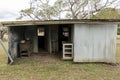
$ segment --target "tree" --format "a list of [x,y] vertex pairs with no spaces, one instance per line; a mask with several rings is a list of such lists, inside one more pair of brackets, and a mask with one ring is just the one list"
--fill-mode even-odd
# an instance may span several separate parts
[[52,5],[50,5],[50,1],[53,1],[51,0],[32,0],[31,4],[30,5],[31,7],[27,9],[23,10],[22,9],[20,13],[21,15],[20,19],[21,18],[25,16],[29,16],[32,19],[42,20],[40,19],[44,20],[57,19],[61,19],[61,15],[62,16],[63,16],[62,18],[67,19],[65,18],[70,19],[84,19],[88,18],[93,15],[94,15],[99,12],[99,11],[103,9],[111,6],[112,4],[112,7],[116,7],[115,3],[120,1],[118,0],[103,0],[105,1],[101,0],[56,0],[54,4]]
[[26,9],[20,11],[20,15],[22,15],[17,19],[20,19],[27,16],[28,17],[34,20],[47,20],[54,19],[55,15],[56,17],[58,13],[56,13],[55,9],[51,4],[50,6],[50,1],[48,0],[32,0],[34,1],[30,4],[30,8]]
[[91,17],[93,19],[120,19],[120,13],[114,8],[105,8],[103,9],[96,14]]
[[61,0],[62,2],[62,6],[63,4],[61,12],[62,10],[62,12],[66,12],[66,13],[65,17],[67,18],[74,19],[79,19],[84,18],[84,17],[87,12],[86,13],[85,9],[88,4],[88,0]]
[[61,0],[63,1],[63,5],[66,4],[66,7],[61,9],[63,9],[63,11],[66,11],[66,17],[74,19],[82,19],[89,18],[89,16],[91,16],[97,13],[101,10],[105,8],[112,6],[111,5],[115,7],[116,5],[115,6],[116,2],[120,1],[118,0],[103,0],[105,1],[101,0]]
[[[103,9],[96,14],[91,17],[91,19],[120,19],[120,12],[114,8],[107,8]],[[118,28],[117,34],[120,35],[120,25],[119,23]]]

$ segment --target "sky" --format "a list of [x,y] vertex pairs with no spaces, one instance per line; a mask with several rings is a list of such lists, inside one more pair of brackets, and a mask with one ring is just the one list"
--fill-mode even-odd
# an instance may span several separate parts
[[16,20],[16,18],[18,18],[20,16],[19,11],[23,9],[25,9],[29,7],[29,4],[30,0],[0,0],[0,21],[7,21],[5,20],[9,21]]
[[[0,21],[12,21],[16,20],[16,17],[17,19],[20,15],[19,12],[21,11],[19,10],[25,9],[30,7],[29,2],[30,4],[30,0],[0,0]],[[115,3],[118,4],[118,8],[120,8],[119,3]],[[55,1],[55,0],[50,0],[52,1],[51,3],[53,3],[53,1]],[[120,1],[119,0],[119,2],[120,2]]]

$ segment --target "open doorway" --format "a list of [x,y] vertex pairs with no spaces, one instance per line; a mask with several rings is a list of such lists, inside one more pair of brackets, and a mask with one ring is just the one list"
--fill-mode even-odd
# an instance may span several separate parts
[[58,36],[59,40],[58,38],[59,42],[58,40],[59,46],[58,47],[59,51],[62,51],[62,46],[63,42],[71,42],[71,26],[69,25],[59,25],[59,30],[58,34],[59,38]]
[[60,52],[61,54],[62,50],[62,46],[63,42],[72,42],[71,37],[72,39],[71,33],[72,35],[71,31],[72,29],[72,25],[65,24],[67,25],[63,24],[65,25],[55,25],[53,26],[52,24],[52,27],[47,26],[49,25],[45,26],[39,26],[38,29],[38,46],[39,52],[47,52],[48,53],[49,51],[50,55],[52,53],[56,53]]
[[38,27],[38,32],[37,30],[38,34],[38,48],[39,52],[48,52],[48,47],[47,49],[48,45],[47,43],[48,43],[47,39],[48,41],[47,37],[48,39],[47,35],[48,37],[46,27]]

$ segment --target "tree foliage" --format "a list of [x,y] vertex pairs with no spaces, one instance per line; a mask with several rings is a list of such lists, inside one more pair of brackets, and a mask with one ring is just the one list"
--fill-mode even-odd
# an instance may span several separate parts
[[67,3],[66,7],[62,9],[64,10],[62,11],[66,11],[67,12],[66,15],[68,18],[77,19],[82,19],[89,18],[89,16],[91,16],[97,13],[103,9],[109,7],[114,4],[114,6],[116,6],[115,3],[119,1],[120,0],[103,0],[105,1],[101,0],[62,0],[64,5],[65,4]]
[[94,19],[120,19],[120,13],[118,12],[119,11],[114,8],[106,8],[102,9],[101,12],[100,10],[98,14],[97,12],[97,14],[92,16],[91,18]]
[[65,18],[70,19],[84,19],[88,18],[93,15],[94,15],[103,9],[111,6],[112,4],[112,7],[116,7],[118,5],[114,5],[117,4],[115,3],[120,1],[118,0],[56,0],[51,6],[51,3],[49,3],[53,0],[32,0],[31,5],[30,3],[30,8],[26,9],[20,11],[20,16],[21,14],[20,18],[26,17],[27,16],[32,19],[35,20],[43,20],[58,19],[62,19],[60,18],[67,19]]
[[[91,19],[120,19],[120,12],[114,8],[105,8],[103,9],[96,14],[91,17]],[[120,25],[119,23],[118,28],[117,34],[120,35]]]
[[30,8],[26,9],[20,11],[20,15],[22,15],[17,19],[20,19],[27,16],[28,17],[34,20],[41,20],[39,19],[44,20],[46,20],[53,19],[57,14],[54,7],[51,5],[50,4],[49,0],[37,0],[33,1],[30,5],[31,5]]

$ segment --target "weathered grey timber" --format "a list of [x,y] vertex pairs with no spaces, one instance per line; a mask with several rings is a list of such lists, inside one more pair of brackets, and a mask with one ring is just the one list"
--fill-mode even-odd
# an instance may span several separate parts
[[74,62],[115,62],[116,45],[116,41],[117,29],[117,25],[113,24],[114,25],[106,24],[101,24],[97,25],[93,24],[89,25],[85,24],[75,24],[74,29]]
[[19,56],[18,50],[19,52],[18,48],[18,44],[20,41],[21,40],[25,37],[23,36],[24,34],[24,27],[18,27],[18,28],[14,26],[15,27],[11,26],[13,27],[8,27],[8,31],[9,37],[8,35],[9,41],[8,42],[9,46],[8,44],[9,47],[8,52],[9,52],[13,59]]
[[38,51],[38,47],[37,46],[38,42],[37,31],[37,26],[27,26],[25,30],[25,38],[23,39],[25,39],[29,38],[31,42],[32,45],[32,49],[34,50],[31,51],[37,53]]
[[[120,20],[48,20],[42,21],[42,20],[40,21],[19,21],[1,22],[2,27],[3,26],[7,26],[8,27],[9,37],[9,53],[12,57],[13,59],[17,57],[19,57],[19,52],[18,45],[21,40],[30,39],[32,46],[32,52],[37,52],[39,51],[38,47],[39,39],[38,41],[37,29],[40,27],[44,27],[45,31],[44,42],[45,42],[44,46],[47,52],[51,54],[53,53],[57,53],[60,49],[61,50],[61,42],[65,42],[63,41],[66,40],[69,42],[73,43],[74,48],[73,49],[73,61],[76,62],[110,62],[114,63],[116,61],[115,57],[116,51],[116,42],[117,28],[117,24],[120,23]],[[70,32],[69,36],[70,35],[69,39],[65,39],[67,38],[63,36],[65,36],[67,31],[62,32],[64,27],[66,27],[72,29],[68,32]],[[61,52],[63,51],[59,51]]]
[[36,31],[37,33],[37,29],[38,28],[34,27],[29,26],[31,27],[27,26],[28,27],[21,26],[17,27],[13,26],[12,27],[8,27],[9,37],[9,52],[11,55],[13,59],[20,56],[19,49],[18,47],[21,40],[24,40],[28,38],[30,39],[33,51],[32,49],[31,52],[38,52],[38,47],[36,46],[37,44],[37,35]]

